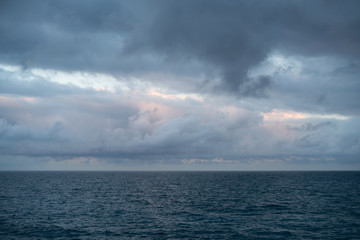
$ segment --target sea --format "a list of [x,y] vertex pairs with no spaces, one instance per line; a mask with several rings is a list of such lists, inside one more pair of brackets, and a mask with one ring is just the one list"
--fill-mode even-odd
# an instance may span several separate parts
[[54,172],[0,172],[0,239],[360,239],[360,171],[339,172],[215,172]]

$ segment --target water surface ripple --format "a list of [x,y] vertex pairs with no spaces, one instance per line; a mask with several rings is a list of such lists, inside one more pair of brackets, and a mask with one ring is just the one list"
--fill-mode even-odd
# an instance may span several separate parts
[[0,172],[0,239],[157,239],[360,239],[360,172]]

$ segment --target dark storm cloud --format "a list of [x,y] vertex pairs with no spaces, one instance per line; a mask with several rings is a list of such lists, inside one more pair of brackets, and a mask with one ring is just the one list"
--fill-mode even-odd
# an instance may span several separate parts
[[231,92],[239,92],[245,95],[255,95],[260,90],[269,86],[261,80],[247,78],[247,72],[266,58],[271,51],[280,50],[290,54],[311,55],[336,55],[347,58],[358,59],[360,35],[356,29],[360,28],[360,19],[357,10],[359,3],[355,1],[343,3],[332,1],[319,1],[313,4],[307,4],[303,2],[287,1],[167,1],[160,9],[149,28],[137,35],[132,36],[129,46],[133,49],[142,51],[147,50],[162,54],[168,59],[173,60],[194,58],[202,62],[215,71],[215,76],[219,75],[223,82],[219,87]]
[[2,1],[0,9],[1,13],[1,18],[0,30],[3,36],[0,41],[1,48],[3,55],[3,61],[20,64],[27,67],[53,68],[71,70],[92,70],[107,71],[114,66],[116,59],[116,52],[119,52],[119,47],[121,43],[119,36],[129,27],[123,19],[127,17],[122,14],[121,6],[118,1],[107,1],[104,5],[102,1],[41,1]]
[[333,55],[348,59],[359,60],[360,22],[358,11],[360,5],[359,1],[318,1],[310,3],[299,1],[154,1],[94,1],[2,1],[0,8],[0,31],[2,36],[0,41],[1,61],[30,67],[53,68],[68,70],[80,70],[116,73],[135,73],[157,71],[166,71],[179,73],[194,72],[190,62],[199,62],[201,67],[194,73],[205,73],[207,82],[219,77],[222,81],[214,87],[219,91],[227,91],[247,96],[265,96],[264,90],[270,86],[270,78],[250,78],[246,75],[250,69],[260,63],[274,50],[280,50],[288,54],[313,55]]

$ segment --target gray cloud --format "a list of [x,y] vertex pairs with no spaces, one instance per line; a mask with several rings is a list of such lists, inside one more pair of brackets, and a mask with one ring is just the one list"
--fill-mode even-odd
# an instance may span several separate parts
[[[293,1],[181,1],[141,1],[134,3],[130,1],[92,1],[29,1],[25,3],[16,1],[2,1],[0,30],[3,34],[0,43],[2,54],[1,61],[33,67],[94,71],[116,73],[135,73],[159,71],[177,73],[191,73],[199,76],[204,73],[208,82],[214,77],[223,79],[216,89],[241,95],[254,96],[264,96],[260,93],[269,86],[268,80],[248,78],[247,74],[250,69],[260,63],[274,50],[280,50],[287,54],[296,54],[310,56],[333,55],[348,59],[359,60],[359,49],[360,35],[357,30],[360,26],[360,18],[357,10],[359,6],[359,1],[320,1],[310,4]],[[193,62],[201,63],[195,69]]]
[[[178,163],[185,159],[203,159],[210,162],[215,159],[245,163],[254,158],[261,159],[277,159],[284,162],[288,156],[298,156],[306,162],[310,158],[321,158],[335,156],[358,155],[360,147],[358,119],[325,121],[307,120],[301,121],[290,127],[285,123],[275,128],[264,126],[262,116],[256,111],[224,107],[221,103],[197,106],[190,101],[167,100],[167,106],[173,109],[162,108],[163,100],[148,96],[132,100],[127,96],[113,96],[117,101],[108,98],[104,92],[96,95],[67,95],[51,99],[47,97],[28,104],[15,104],[18,101],[24,101],[18,96],[9,97],[14,104],[2,104],[0,110],[8,118],[1,121],[0,134],[0,148],[2,154],[17,156],[50,157],[60,160],[75,157],[94,157],[102,159],[125,160],[140,162],[155,162]],[[137,104],[140,100],[151,104],[144,109]]]
[[129,47],[134,51],[138,50],[142,51],[147,50],[163,55],[168,59],[176,61],[180,59],[195,59],[200,61],[211,68],[223,81],[220,87],[228,91],[251,96],[269,85],[261,82],[247,77],[248,71],[265,59],[271,51],[278,50],[291,54],[296,54],[310,56],[332,55],[359,60],[359,35],[354,30],[359,27],[360,19],[355,9],[360,5],[355,1],[349,1],[343,4],[335,1],[319,1],[313,5],[307,5],[299,2],[263,1],[241,2],[221,1],[168,1],[160,9],[149,28],[139,34],[130,35]]
[[[336,58],[329,58],[325,57],[321,58],[298,58],[301,66],[294,66],[285,72],[278,72],[270,76],[274,79],[271,95],[271,98],[278,99],[282,106],[286,106],[300,111],[320,113],[335,113],[344,115],[357,116],[360,114],[360,96],[358,93],[360,89],[360,83],[358,80],[360,73],[358,66],[353,66],[349,67],[346,63],[336,61]],[[285,61],[290,60],[292,59],[285,59]]]
[[[0,156],[47,158],[58,160],[83,157],[105,159],[110,162],[123,161],[181,163],[254,163],[258,160],[283,163],[342,162],[354,164],[360,153],[359,127],[360,101],[359,63],[360,49],[360,28],[359,1],[338,1],[324,0],[308,3],[297,1],[226,1],[221,0],[175,1],[35,1],[14,1],[0,2]],[[274,123],[264,117],[275,109],[287,110],[309,115],[304,119],[296,119],[286,116]],[[124,91],[114,87],[113,91],[104,90],[102,83],[106,84],[105,75],[114,77],[126,86]],[[61,71],[66,79],[50,79],[53,75],[45,76],[33,74],[35,69]],[[97,74],[99,89],[86,77]],[[21,70],[7,71],[5,65],[21,66]],[[86,76],[77,80],[74,72]],[[157,92],[157,87],[167,93]],[[90,84],[74,84],[83,81]]]
[[329,121],[324,121],[326,122],[322,122],[315,124],[309,123],[303,124],[300,126],[288,126],[287,128],[291,130],[302,131],[306,131],[310,132],[315,131],[322,128],[327,127],[332,127],[332,128],[336,126],[333,122]]

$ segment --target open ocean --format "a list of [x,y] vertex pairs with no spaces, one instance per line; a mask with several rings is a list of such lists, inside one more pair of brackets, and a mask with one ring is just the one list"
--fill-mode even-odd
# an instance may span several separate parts
[[360,172],[0,172],[0,239],[360,239]]

